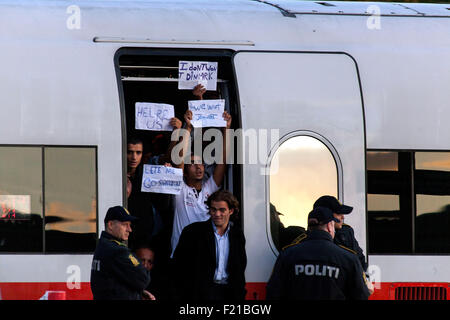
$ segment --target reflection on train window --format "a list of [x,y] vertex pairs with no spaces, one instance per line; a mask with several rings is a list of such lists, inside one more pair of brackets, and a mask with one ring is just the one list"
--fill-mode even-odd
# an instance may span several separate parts
[[311,210],[316,199],[325,194],[337,196],[337,167],[332,154],[324,144],[315,138],[307,136],[296,136],[282,143],[273,156],[270,169],[270,225],[273,242],[278,250],[288,244],[307,228],[307,215]]
[[429,253],[450,253],[450,152],[388,152],[397,155],[397,170],[381,169],[374,159],[380,159],[380,155],[387,152],[369,151],[367,155],[368,185],[368,215],[369,237],[369,253],[376,254],[391,253],[416,254]]
[[46,252],[91,252],[95,250],[96,238],[96,174],[95,149],[91,148],[45,148],[45,163],[45,242]]
[[43,249],[43,243],[42,230],[43,226],[42,195],[42,152],[40,147],[0,147],[0,233],[0,251],[5,252],[41,252]]
[[1,208],[0,229],[0,252],[49,252],[56,253],[91,252],[95,250],[97,230],[96,149],[91,147],[74,148],[56,147],[18,147],[2,146],[0,150],[0,204]]

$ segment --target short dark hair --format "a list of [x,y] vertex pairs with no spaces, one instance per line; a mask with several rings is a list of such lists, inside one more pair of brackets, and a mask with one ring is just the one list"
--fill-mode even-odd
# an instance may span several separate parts
[[239,211],[239,203],[235,196],[230,192],[226,190],[218,190],[209,196],[206,202],[205,202],[208,207],[208,209],[211,205],[212,200],[216,202],[220,201],[224,201],[228,204],[228,208],[233,210],[235,211]]
[[143,140],[141,138],[135,137],[129,137],[127,140],[127,144],[134,144],[132,145],[140,144],[144,145]]

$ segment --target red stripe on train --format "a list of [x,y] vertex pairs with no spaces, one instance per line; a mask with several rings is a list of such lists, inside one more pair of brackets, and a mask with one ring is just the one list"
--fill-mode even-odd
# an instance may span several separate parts
[[[66,300],[92,300],[92,295],[89,282],[81,282],[79,288],[69,289],[66,282],[50,283],[41,282],[39,283],[24,283],[16,282],[14,283],[0,283],[0,299],[7,300],[38,300],[48,291],[65,291]],[[450,283],[399,283],[401,282],[392,283],[382,282],[371,296],[369,300],[450,300]],[[262,282],[251,282],[246,284],[247,293],[246,300],[264,300],[266,297],[266,283]]]
[[[378,283],[373,294],[370,296],[369,300],[450,300],[450,283],[423,283],[419,282],[415,283],[407,282],[409,283],[399,282],[385,282],[381,283]],[[266,296],[266,283],[254,282],[246,284],[247,293],[246,300],[264,300]]]
[[38,300],[48,291],[65,291],[66,300],[92,300],[93,296],[91,291],[89,282],[83,282],[79,283],[79,288],[69,289],[66,282],[51,282],[53,283],[44,282],[32,283],[28,282],[24,283],[18,282],[13,283],[0,283],[0,298],[4,300]]

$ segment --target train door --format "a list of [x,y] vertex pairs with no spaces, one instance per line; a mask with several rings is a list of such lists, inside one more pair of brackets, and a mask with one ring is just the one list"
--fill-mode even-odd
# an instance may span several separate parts
[[[363,104],[356,62],[346,54],[340,53],[239,52],[233,57],[237,82],[244,142],[241,147],[243,168],[243,222],[247,245],[248,264],[246,274],[248,299],[261,299],[265,298],[265,284],[269,279],[275,260],[282,245],[291,241],[302,227],[306,229],[306,218],[315,200],[323,194],[330,194],[338,197],[341,201],[355,208],[345,221],[355,229],[355,236],[366,253],[365,200],[365,137]],[[256,135],[256,139],[251,139],[251,135]],[[258,155],[255,162],[255,151]]]

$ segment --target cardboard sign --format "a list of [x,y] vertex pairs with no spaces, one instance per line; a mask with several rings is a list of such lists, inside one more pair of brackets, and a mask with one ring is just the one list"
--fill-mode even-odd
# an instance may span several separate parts
[[223,118],[223,114],[225,105],[225,100],[221,99],[217,100],[196,100],[188,101],[188,108],[192,111],[193,117],[191,122],[194,127],[226,127],[226,122]]
[[192,90],[196,85],[201,84],[208,90],[215,91],[217,87],[218,62],[188,61],[179,61],[179,72],[178,89],[188,89]]
[[160,131],[172,131],[173,127],[168,123],[170,123],[170,119],[174,117],[174,106],[169,104],[154,103],[144,102],[136,102],[135,107],[135,129],[143,130]]
[[181,169],[159,165],[144,165],[141,189],[142,192],[149,192],[171,194],[175,194],[175,195],[180,193],[183,181],[183,173],[182,169]]

